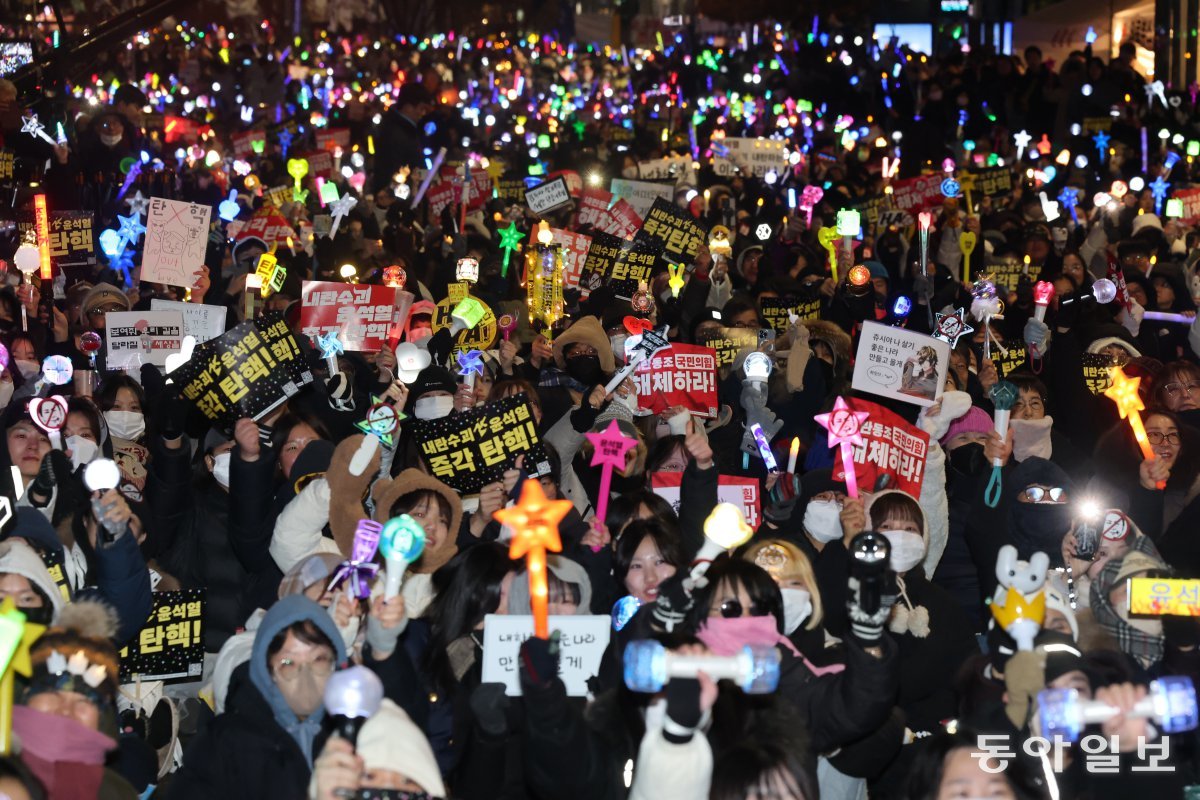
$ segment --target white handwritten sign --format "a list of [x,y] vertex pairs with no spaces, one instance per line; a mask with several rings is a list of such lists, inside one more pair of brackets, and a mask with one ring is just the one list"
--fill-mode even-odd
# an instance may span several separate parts
[[[559,664],[559,675],[565,685],[568,696],[587,696],[587,679],[598,674],[602,656],[610,638],[611,622],[609,616],[560,616],[552,615],[548,617],[549,630],[561,632],[561,648]],[[482,681],[486,683],[504,683],[508,696],[521,696],[518,673],[520,644],[533,636],[533,618],[529,615],[486,615],[485,620],[483,650]]]
[[570,202],[571,197],[565,177],[559,177],[525,190],[526,205],[536,214],[541,214],[547,211],[557,208]]
[[612,194],[627,201],[642,218],[646,217],[656,198],[661,198],[668,201],[674,201],[675,189],[673,185],[669,184],[614,178],[611,183]]
[[182,314],[184,335],[192,335],[198,344],[220,336],[225,330],[227,308],[220,306],[166,300],[156,298],[151,300],[151,309],[157,311],[175,311]]
[[210,206],[169,200],[155,196],[150,201],[143,258],[140,275],[142,281],[188,287],[194,286],[196,279],[195,274],[204,263],[212,210]]
[[713,163],[715,173],[720,176],[729,176],[740,173],[757,177],[762,177],[772,172],[781,175],[787,169],[787,159],[784,142],[780,140],[753,138],[726,138],[713,142],[713,150],[717,155]]
[[107,362],[108,369],[138,370],[142,364],[150,363],[165,368],[166,356],[180,351],[183,334],[183,317],[178,311],[130,311],[126,312],[109,312],[105,319],[106,328]]
[[923,406],[930,406],[943,394],[951,347],[948,342],[902,328],[888,326],[872,322],[865,322],[862,329],[852,380],[852,389]]

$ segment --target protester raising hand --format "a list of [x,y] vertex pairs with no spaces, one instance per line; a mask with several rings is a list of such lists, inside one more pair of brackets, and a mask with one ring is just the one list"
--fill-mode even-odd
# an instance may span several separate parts
[[1138,465],[1139,485],[1148,490],[1156,490],[1158,481],[1166,482],[1170,477],[1170,468],[1164,459],[1153,457],[1144,460]]
[[1013,430],[1011,426],[1002,438],[999,433],[993,430],[988,433],[984,445],[985,456],[992,464],[998,459],[1002,467],[1007,464],[1012,455],[1013,447]]
[[845,497],[839,516],[844,534],[844,541],[847,547],[854,536],[867,529],[867,520],[864,503],[861,498]]
[[237,444],[240,458],[248,463],[256,462],[261,452],[261,445],[258,424],[252,419],[244,417],[235,422],[234,437]]
[[688,423],[688,431],[684,441],[685,448],[692,459],[697,469],[706,470],[711,468],[714,464],[713,451],[702,426],[698,425],[693,417]]
[[313,775],[317,800],[343,800],[345,790],[353,792],[359,789],[364,771],[364,763],[361,757],[357,755],[351,743],[335,734],[329,738],[314,765]]

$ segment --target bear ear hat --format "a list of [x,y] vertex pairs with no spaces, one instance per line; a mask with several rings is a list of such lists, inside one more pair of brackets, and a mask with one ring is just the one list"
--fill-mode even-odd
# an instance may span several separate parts
[[348,558],[351,553],[355,531],[359,522],[366,514],[363,502],[379,469],[381,456],[377,437],[358,434],[345,438],[335,449],[325,476],[330,491],[329,512],[329,524],[334,540],[343,556]]
[[413,467],[403,471],[391,480],[383,479],[376,482],[371,492],[375,507],[375,520],[382,524],[390,520],[392,507],[403,496],[418,491],[431,491],[444,498],[450,509],[447,538],[438,549],[432,550],[427,547],[420,558],[413,566],[414,571],[421,573],[431,573],[450,560],[457,552],[456,542],[463,515],[461,498],[454,490],[436,478]]

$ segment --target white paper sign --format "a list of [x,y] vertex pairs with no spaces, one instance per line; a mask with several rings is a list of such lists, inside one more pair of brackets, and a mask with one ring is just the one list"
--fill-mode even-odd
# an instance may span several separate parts
[[537,215],[569,203],[571,198],[566,178],[561,176],[531,188],[527,188],[525,194],[527,206]]
[[852,389],[929,407],[943,394],[950,355],[950,347],[948,342],[902,328],[888,326],[873,322],[863,322],[852,380]]
[[[565,685],[567,694],[573,696],[587,696],[587,679],[598,674],[602,657],[610,637],[611,621],[608,616],[552,616],[548,618],[549,630],[561,632],[561,649],[559,665],[559,674]],[[521,696],[518,673],[520,644],[533,636],[533,619],[531,615],[486,615],[485,620],[483,650],[482,681],[486,683],[504,683],[508,696]]]
[[190,287],[196,283],[196,273],[204,264],[212,210],[210,206],[169,200],[156,197],[150,199],[140,280],[148,282]]
[[670,202],[674,200],[675,190],[673,185],[615,178],[611,182],[611,191],[613,195],[624,199],[636,210],[640,217],[645,218],[657,197]]
[[720,176],[729,176],[738,174],[762,177],[771,172],[781,175],[788,165],[784,142],[779,140],[748,138],[727,138],[712,142],[715,155],[713,167],[716,174]]
[[[748,525],[756,529],[760,522],[761,503],[760,486],[757,479],[731,475],[718,475],[717,501],[735,504],[742,512]],[[671,505],[678,514],[681,502],[681,485],[682,473],[660,472],[652,472],[651,476],[653,492]]]
[[183,337],[183,316],[177,311],[130,311],[126,312],[108,312],[105,320],[106,326],[107,368],[112,369],[122,369],[136,372],[144,364],[149,363],[164,369],[167,356],[180,351]]
[[224,333],[227,311],[226,307],[159,299],[151,299],[151,309],[157,311],[175,311],[182,314],[184,334],[193,336],[198,344],[217,337]]

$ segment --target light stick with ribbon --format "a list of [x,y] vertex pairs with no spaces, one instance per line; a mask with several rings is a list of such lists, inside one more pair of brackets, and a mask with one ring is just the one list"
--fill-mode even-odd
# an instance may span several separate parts
[[379,552],[385,557],[386,573],[384,594],[385,602],[397,596],[400,591],[406,568],[418,559],[424,550],[426,539],[423,527],[407,514],[402,514],[386,522],[382,529],[379,545]]
[[328,586],[330,591],[347,581],[350,595],[359,599],[366,599],[370,597],[371,591],[370,582],[378,573],[379,565],[372,562],[379,546],[382,524],[369,519],[361,519],[357,525],[350,558],[338,566]]
[[546,497],[538,480],[530,478],[524,482],[519,500],[514,506],[494,511],[493,518],[514,531],[508,556],[512,559],[526,558],[535,636],[544,640],[549,638],[548,613],[548,589],[546,571],[546,551],[561,552],[562,546],[558,527],[560,522],[573,507],[571,500],[550,500]]
[[[989,395],[994,405],[994,429],[1002,439],[1007,436],[1011,409],[1019,396],[1019,391],[1013,383],[1005,380],[1000,380],[990,388]],[[990,479],[985,491],[985,503],[990,508],[996,508],[1000,499],[1002,487],[1002,464],[999,458],[994,458],[992,464],[992,471]]]
[[814,419],[828,431],[828,444],[830,448],[839,445],[848,496],[856,498],[859,496],[853,456],[854,446],[864,444],[861,432],[861,426],[869,417],[869,412],[858,412],[853,410],[842,396],[838,396],[831,412],[815,415]]
[[[602,468],[596,506],[596,520],[603,524],[606,518],[608,500],[610,495],[612,473],[614,469],[624,471],[626,464],[626,453],[637,445],[636,440],[623,435],[617,420],[613,419],[603,431],[585,434],[595,449],[590,466]],[[593,551],[598,551],[600,547],[593,547]]]
[[[1149,460],[1155,457],[1139,412],[1145,408],[1138,391],[1141,377],[1130,377],[1125,374],[1122,368],[1118,366],[1110,369],[1112,383],[1104,394],[1116,404],[1120,417],[1128,420],[1144,459]],[[1165,481],[1157,481],[1156,488],[1160,490],[1165,489]]]
[[[1001,312],[1003,307],[995,285],[992,281],[982,277],[973,286],[972,291],[973,299],[971,307],[971,314],[978,321],[983,322],[984,342],[984,358],[990,360],[994,335],[991,328],[991,320],[996,319],[1003,319]],[[996,346],[1006,355],[1007,351],[999,342],[995,342]]]

